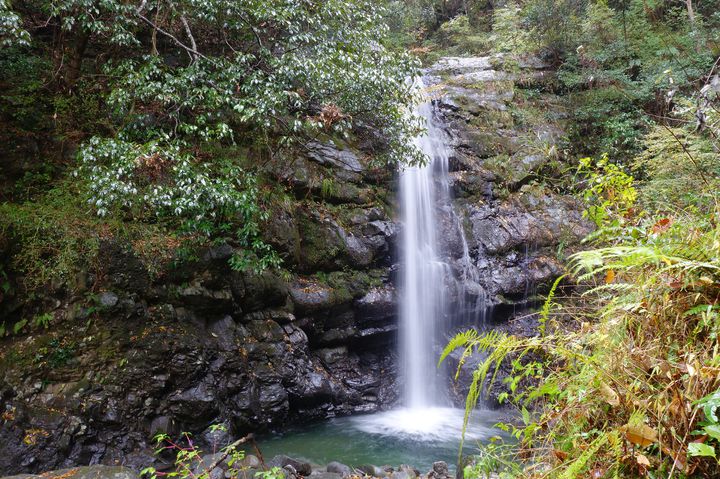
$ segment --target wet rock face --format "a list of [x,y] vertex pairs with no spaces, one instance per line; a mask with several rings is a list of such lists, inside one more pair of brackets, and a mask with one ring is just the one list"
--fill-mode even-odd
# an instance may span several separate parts
[[[94,465],[95,466],[79,467],[53,471],[43,475],[42,477],[49,479],[63,478],[84,479],[139,479],[139,475],[127,468],[123,467],[114,467],[110,466]],[[1,478],[3,479],[28,479],[39,476],[25,475],[9,476]]]
[[[394,292],[381,269],[362,274],[345,272],[330,276],[325,283],[309,277],[289,285],[278,279],[244,277],[241,285],[217,284],[217,288],[233,290],[229,298],[205,286],[191,295],[173,293],[163,299],[168,303],[146,305],[144,316],[128,319],[110,312],[99,315],[92,325],[81,319],[63,321],[63,326],[52,332],[52,339],[39,336],[20,338],[3,345],[13,352],[13,364],[3,364],[0,386],[3,420],[0,425],[0,471],[7,473],[30,472],[88,463],[112,463],[113,459],[131,460],[134,451],[146,451],[153,435],[162,432],[175,435],[183,431],[195,432],[201,444],[205,435],[200,433],[210,424],[225,423],[232,435],[278,428],[290,422],[372,411],[395,402],[394,313]],[[68,362],[51,364],[54,345],[73,347]],[[228,302],[225,315],[207,306],[198,296]],[[259,291],[272,291],[268,307],[261,310],[253,296]],[[117,292],[118,304],[126,299],[125,293]],[[228,273],[227,284],[240,280]],[[154,461],[148,453],[137,461]],[[35,359],[36,354],[48,354],[48,358]]]
[[[469,303],[483,302],[487,307],[502,306],[511,310],[528,307],[536,293],[544,293],[562,270],[557,251],[570,250],[592,231],[591,225],[581,216],[582,206],[572,195],[558,193],[543,186],[541,175],[552,175],[563,133],[562,101],[552,93],[553,73],[540,58],[495,57],[445,58],[429,69],[430,81],[438,84],[433,90],[437,112],[445,128],[454,151],[450,160],[450,180],[455,199],[452,213],[440,211],[439,218],[444,224],[444,246],[457,277],[464,278],[465,284],[456,287]],[[467,255],[462,247],[461,230],[467,241]]]
[[[1,340],[0,362],[0,473],[34,472],[83,464],[124,464],[139,470],[156,460],[150,447],[154,434],[192,432],[201,446],[243,434],[278,429],[290,423],[377,410],[396,403],[395,292],[389,273],[397,227],[389,217],[384,199],[390,178],[367,170],[359,151],[318,142],[293,164],[276,174],[285,181],[295,199],[272,213],[264,233],[285,259],[284,266],[295,273],[288,279],[268,271],[260,274],[232,271],[227,263],[234,250],[226,243],[198,253],[198,259],[168,273],[162,280],[153,282],[142,262],[124,245],[109,241],[101,245],[101,257],[108,273],[87,283],[99,292],[90,304],[81,295],[53,298],[55,321],[51,330]],[[207,426],[224,423],[229,433],[219,439]]]

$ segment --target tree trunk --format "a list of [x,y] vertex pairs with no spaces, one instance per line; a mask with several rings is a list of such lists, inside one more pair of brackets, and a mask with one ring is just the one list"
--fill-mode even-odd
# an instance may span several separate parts
[[83,57],[87,46],[90,35],[84,32],[77,36],[74,46],[70,53],[64,81],[66,88],[71,89],[79,78],[80,77]]
[[702,50],[701,39],[699,35],[697,35],[695,15],[694,9],[692,4],[692,0],[686,0],[686,4],[690,26],[695,42],[695,49],[699,54]]
[[692,3],[692,0],[686,0],[686,4],[688,13],[688,16],[691,28],[694,32],[695,28],[695,15]]

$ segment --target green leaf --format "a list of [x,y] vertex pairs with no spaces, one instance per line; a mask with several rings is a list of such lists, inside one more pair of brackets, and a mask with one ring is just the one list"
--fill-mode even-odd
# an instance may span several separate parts
[[703,443],[690,443],[688,446],[688,452],[689,456],[694,457],[716,457],[715,451],[713,447]]
[[526,425],[530,424],[531,420],[529,411],[524,407],[522,409],[522,415],[523,423]]
[[27,323],[27,319],[22,319],[15,324],[13,328],[13,334],[17,334],[24,328]]
[[712,438],[720,442],[720,425],[716,424],[712,424],[714,425],[709,425],[704,427],[704,433],[711,437]]

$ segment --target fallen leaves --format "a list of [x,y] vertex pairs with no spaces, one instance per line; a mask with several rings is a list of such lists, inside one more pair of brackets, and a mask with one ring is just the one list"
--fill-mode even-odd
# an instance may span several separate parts
[[658,442],[658,435],[656,430],[649,426],[644,424],[626,424],[619,429],[624,433],[627,440],[641,447],[645,447]]
[[653,225],[651,229],[653,234],[660,234],[665,232],[669,229],[672,224],[672,220],[668,218],[663,218],[658,221]]
[[599,391],[605,401],[612,406],[616,407],[620,405],[620,399],[618,394],[608,385],[604,382],[601,382],[599,386]]

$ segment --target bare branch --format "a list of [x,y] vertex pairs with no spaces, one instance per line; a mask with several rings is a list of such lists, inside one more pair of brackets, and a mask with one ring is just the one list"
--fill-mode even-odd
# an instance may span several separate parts
[[[191,47],[193,51],[197,51],[197,45],[194,38],[187,20],[185,16],[183,15],[180,17],[184,27],[187,35],[191,43]],[[191,55],[192,61],[196,60],[196,56]]]
[[201,53],[195,48],[186,45],[176,37],[163,29],[143,15],[138,11],[136,11],[136,15],[142,20],[162,34],[171,39],[179,46],[184,49],[189,53],[205,59],[210,60],[209,58]]
[[254,434],[251,433],[244,437],[234,442],[225,448],[225,452],[222,454],[213,462],[204,470],[209,473],[223,461],[227,457],[234,451],[236,447],[248,441],[254,441]]

